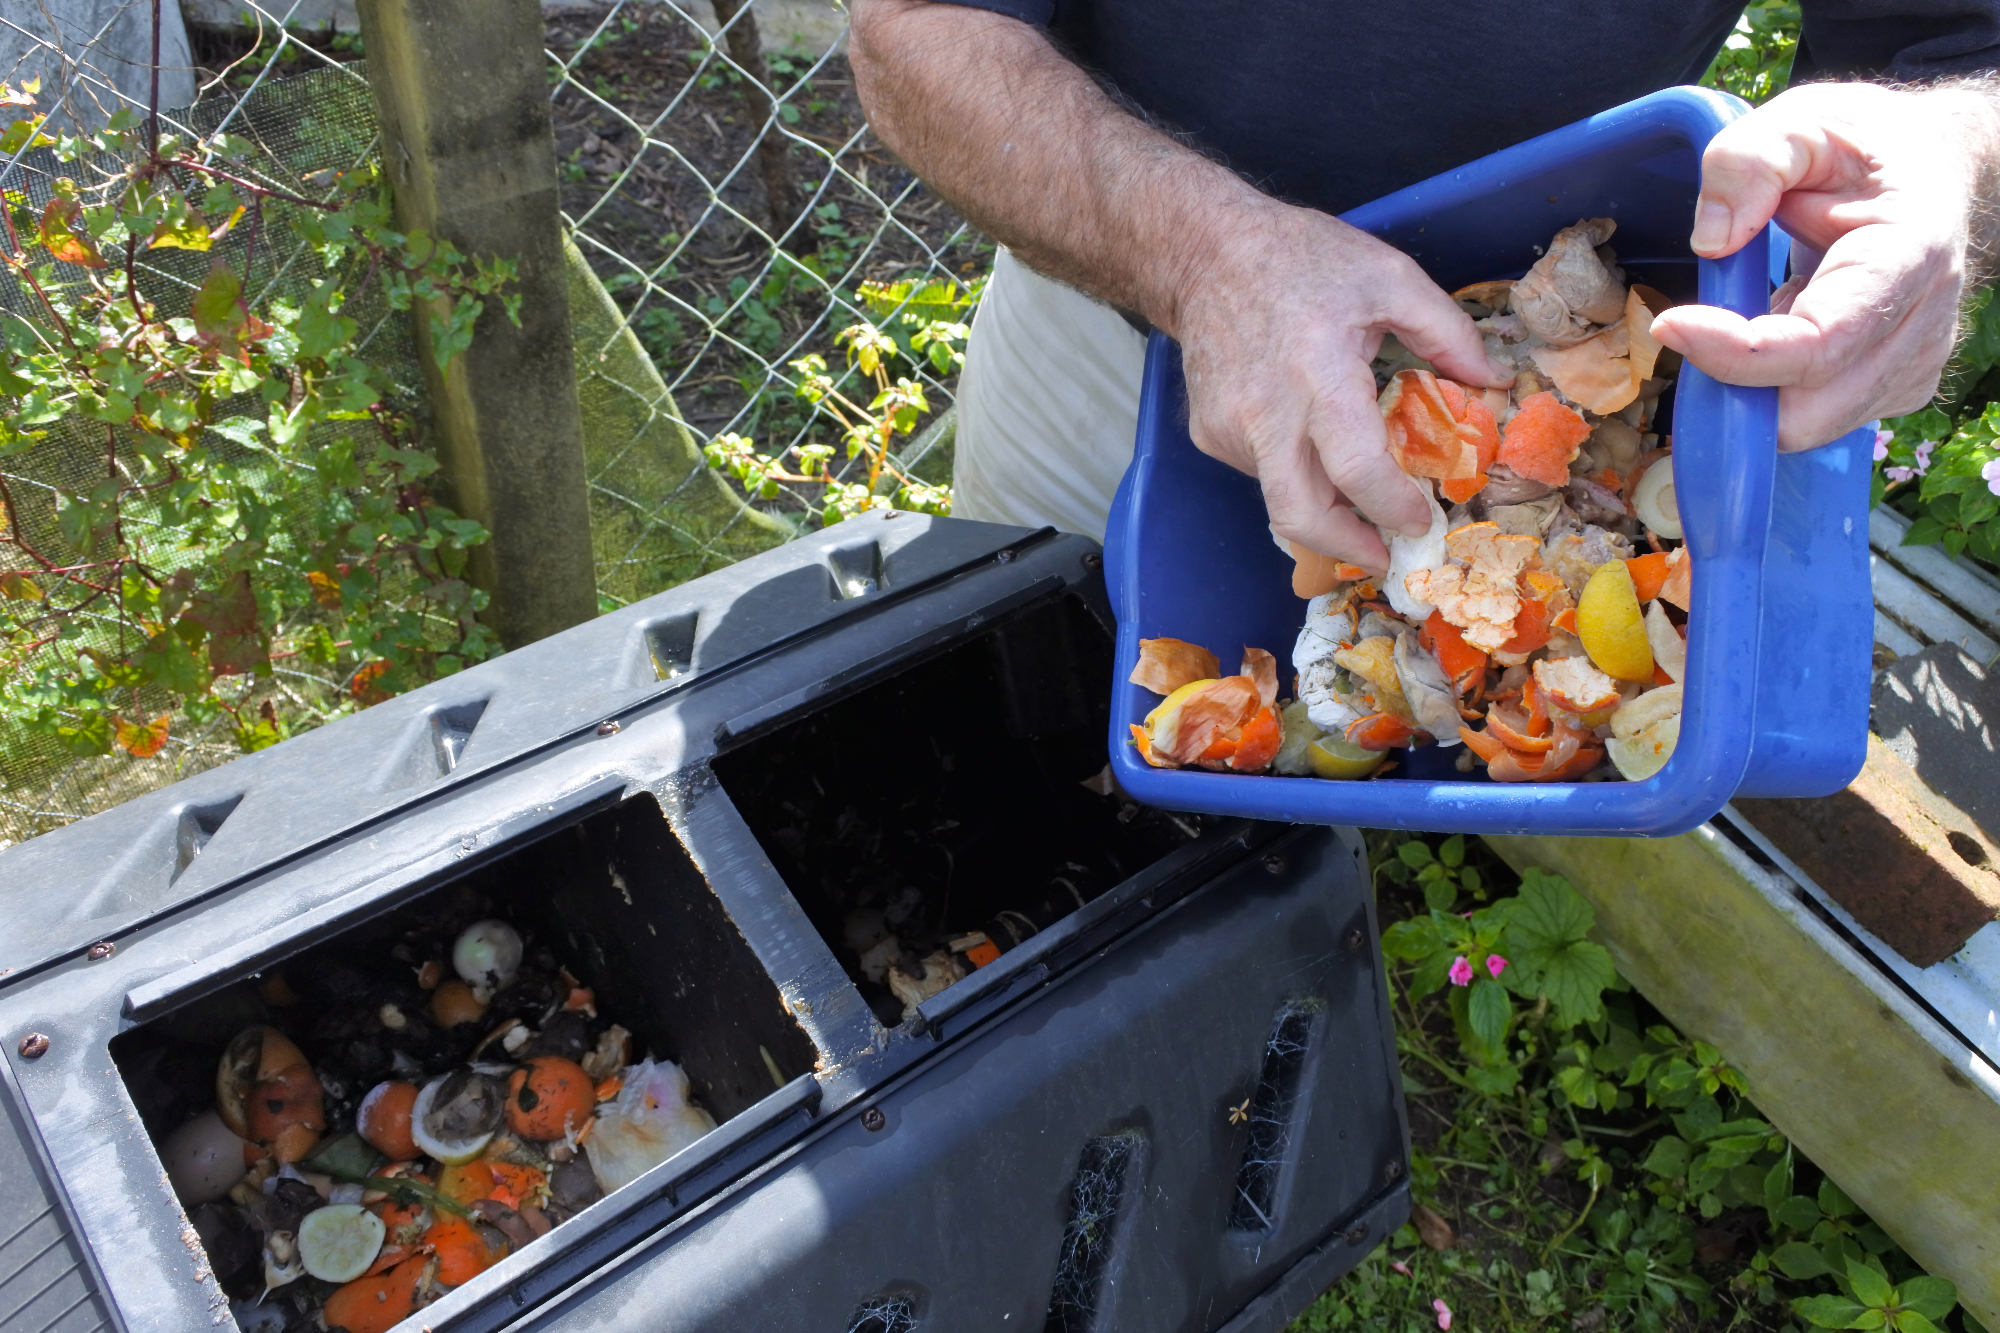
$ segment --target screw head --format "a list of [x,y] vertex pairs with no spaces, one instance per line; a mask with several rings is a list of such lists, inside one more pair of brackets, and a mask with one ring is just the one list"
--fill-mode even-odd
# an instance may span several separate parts
[[90,946],[86,952],[87,958],[91,961],[101,961],[112,956],[117,946],[112,941],[101,941]]
[[1368,1239],[1369,1229],[1365,1223],[1353,1227],[1343,1233],[1343,1239],[1351,1245],[1361,1245]]
[[1357,927],[1349,932],[1345,938],[1345,948],[1351,952],[1359,949],[1365,941],[1364,931]]
[[871,1132],[880,1132],[886,1125],[886,1115],[877,1107],[869,1107],[862,1113],[861,1122],[864,1128]]
[[1102,567],[1102,556],[1096,552],[1085,553],[1081,560],[1086,569],[1096,570]]
[[1385,1179],[1392,1182],[1400,1178],[1403,1172],[1403,1163],[1399,1160],[1392,1160],[1385,1165],[1383,1172]]
[[1011,550],[1001,550],[995,557],[997,563],[1004,564],[1011,563],[1015,558],[1015,552]]
[[606,737],[620,733],[621,725],[616,719],[609,719],[600,723],[596,729],[596,734],[601,737]]
[[17,1049],[22,1058],[31,1060],[38,1059],[46,1053],[50,1045],[50,1040],[46,1035],[38,1032],[30,1032],[20,1039]]
[[1262,858],[1261,865],[1266,872],[1273,875],[1281,874],[1285,871],[1287,863],[1283,856],[1273,853]]

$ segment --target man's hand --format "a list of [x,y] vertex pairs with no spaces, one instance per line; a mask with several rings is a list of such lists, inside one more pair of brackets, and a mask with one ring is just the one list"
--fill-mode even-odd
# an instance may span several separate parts
[[1204,451],[1259,479],[1277,532],[1314,550],[1382,572],[1388,564],[1384,543],[1348,506],[1389,529],[1424,530],[1429,515],[1418,488],[1390,460],[1368,363],[1387,330],[1450,376],[1479,386],[1505,381],[1487,361],[1471,321],[1406,256],[1323,214],[1279,203],[1118,107],[1036,29],[979,8],[917,0],[854,0],[850,53],[858,90],[873,127],[896,153],[970,220],[1041,272],[1146,318],[1180,342],[1187,362],[1193,439]]
[[1727,384],[1780,387],[1779,446],[1786,451],[1818,447],[1873,419],[1916,411],[1931,401],[1954,343],[1967,275],[1971,220],[1983,177],[1994,161],[1995,115],[1989,95],[1963,86],[1911,92],[1864,84],[1818,84],[1788,91],[1722,130],[1706,148],[1692,249],[1711,259],[1736,252],[1774,217],[1795,240],[1794,279],[1779,292],[1772,313],[1749,320],[1714,307],[1693,305],[1670,309],[1652,326],[1659,341]]
[[1369,364],[1387,331],[1449,378],[1477,386],[1506,384],[1509,372],[1491,364],[1467,315],[1404,254],[1325,214],[1270,202],[1245,207],[1217,237],[1212,262],[1191,268],[1175,303],[1189,389],[1192,439],[1201,450],[1259,479],[1273,527],[1288,540],[1380,572],[1387,569],[1387,552],[1377,533],[1355,511],[1388,530],[1420,536],[1430,524],[1429,509],[1420,489],[1391,459]]

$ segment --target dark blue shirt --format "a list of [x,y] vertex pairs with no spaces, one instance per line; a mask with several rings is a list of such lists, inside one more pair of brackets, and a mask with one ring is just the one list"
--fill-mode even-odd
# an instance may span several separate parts
[[[1337,213],[1535,135],[1664,87],[1697,82],[1737,19],[1741,0],[1492,0],[1474,5],[1436,0],[1276,0],[1231,4],[1165,0],[954,0],[1045,27],[1077,59],[1164,126],[1183,133],[1277,196]],[[1805,0],[1803,33],[1792,79],[1885,76],[1912,80],[2000,67],[2000,0]]]

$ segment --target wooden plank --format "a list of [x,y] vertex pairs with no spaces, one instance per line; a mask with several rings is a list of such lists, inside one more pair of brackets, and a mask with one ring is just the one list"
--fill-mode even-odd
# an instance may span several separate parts
[[1886,648],[1896,656],[1908,656],[1921,652],[1925,645],[1879,609],[1874,612],[1874,640],[1877,645]]
[[492,595],[485,617],[510,649],[595,617],[597,610],[581,420],[576,386],[541,10],[535,0],[360,0],[359,12],[398,226],[406,232],[429,231],[473,257],[515,260],[522,322],[514,327],[490,301],[475,330],[474,343],[441,375],[430,350],[428,317],[413,320],[449,501],[494,534],[471,554],[471,579]]
[[1909,521],[1881,506],[1870,514],[1869,533],[1871,546],[1897,567],[1935,590],[1949,605],[1990,634],[2000,636],[2000,583],[1968,562],[1951,557],[1941,546],[1901,546]]
[[1491,837],[1488,842],[1517,869],[1535,866],[1567,877],[1597,910],[1597,937],[1613,954],[1622,973],[1682,1031],[1713,1043],[1746,1075],[1754,1103],[1926,1268],[1956,1283],[1964,1306],[1987,1327],[2000,1328],[2000,1074],[1933,1019],[1808,908],[1802,889],[1762,868],[1710,827],[1659,839]]
[[1949,643],[1960,647],[1981,663],[1989,663],[2000,657],[2000,644],[1955,612],[1881,555],[1870,554],[1872,594],[1879,609],[1932,643]]

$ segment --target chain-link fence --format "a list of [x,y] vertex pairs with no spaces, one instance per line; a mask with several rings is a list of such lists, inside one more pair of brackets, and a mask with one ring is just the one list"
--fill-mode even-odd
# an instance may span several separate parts
[[[821,0],[757,5],[623,1],[545,9],[552,113],[571,254],[571,294],[601,606],[622,605],[873,503],[948,505],[952,391],[965,322],[991,250],[872,140],[844,58],[845,13]],[[0,19],[0,79],[43,78],[42,103],[80,127],[150,104],[153,12],[160,13],[161,106],[191,97],[191,109],[162,116],[168,132],[242,134],[257,144],[269,182],[288,185],[316,171],[343,169],[376,148],[361,43],[340,0],[185,0],[186,24],[172,4],[84,0],[39,26]],[[63,739],[0,720],[0,844],[30,836],[234,757],[241,742],[225,717],[176,724],[157,756],[77,755]],[[232,681],[244,708],[276,709],[296,728],[353,706],[346,679],[297,657],[273,662],[269,679]],[[103,464],[102,447],[57,430],[48,446],[8,460],[0,475],[53,532],[57,494]],[[375,351],[415,399],[420,381],[404,321],[373,311]],[[12,155],[6,185],[45,202],[52,165],[30,153]],[[198,264],[147,263],[143,281],[187,293],[199,279]],[[259,290],[281,293],[301,277],[297,256],[266,256]]]
[[[825,0],[781,6],[701,5],[624,0],[551,13],[548,29],[554,84],[552,106],[566,218],[575,242],[664,377],[647,406],[675,415],[751,489],[759,514],[720,529],[721,550],[687,545],[660,527],[677,521],[676,506],[628,485],[653,478],[630,451],[593,445],[592,474],[602,594],[620,602],[662,587],[659,551],[673,551],[682,578],[796,525],[891,499],[901,473],[922,486],[949,483],[952,383],[971,299],[992,251],[941,201],[885,153],[866,128],[843,51],[844,14]],[[908,412],[889,459],[847,453],[849,431],[895,381],[907,380],[928,410]],[[841,335],[865,321],[887,359],[878,384],[852,354],[869,339]],[[794,365],[817,353],[834,384],[818,404],[799,396],[813,374]]]

